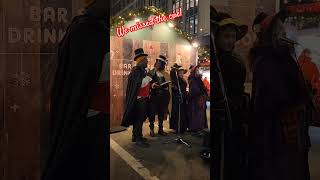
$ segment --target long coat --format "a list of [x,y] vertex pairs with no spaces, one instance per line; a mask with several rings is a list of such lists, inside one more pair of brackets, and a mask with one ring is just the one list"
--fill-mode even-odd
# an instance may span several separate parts
[[136,103],[137,98],[137,94],[138,90],[141,86],[142,82],[142,79],[146,76],[146,72],[145,69],[139,66],[135,66],[130,73],[128,77],[128,81],[126,90],[126,94],[125,109],[123,116],[122,123],[121,125],[125,127],[130,127],[128,126],[133,125],[133,121],[135,116],[134,108]]
[[253,102],[253,119],[250,124],[251,150],[249,162],[251,168],[250,171],[255,172],[250,179],[273,180],[309,180],[308,160],[307,155],[310,144],[308,133],[308,124],[305,117],[305,110],[308,100],[308,93],[304,84],[302,76],[299,72],[297,64],[290,54],[282,51],[267,47],[253,49],[254,56],[253,81],[253,90],[252,94]]
[[[178,76],[178,81],[174,70],[173,69],[170,73],[171,75],[172,85],[171,89],[172,93],[172,101],[170,123],[169,122],[170,128],[171,129],[178,130],[179,116],[179,102],[180,104],[180,133],[183,133],[188,127],[188,121],[187,123],[188,117],[187,119],[188,114],[187,103],[186,105],[187,99],[187,93],[186,89],[188,84],[185,80],[179,77]],[[178,83],[179,81],[179,84],[182,95],[182,101],[180,101],[180,93],[178,87]]]
[[[51,100],[51,143],[51,151],[48,158],[42,178],[44,180],[71,179],[90,179],[96,176],[96,172],[90,172],[90,164],[101,164],[98,162],[92,162],[92,159],[89,148],[93,144],[89,138],[94,134],[96,130],[90,131],[89,127],[91,123],[87,121],[87,115],[89,107],[93,94],[96,90],[99,78],[102,68],[103,60],[108,50],[107,31],[106,19],[94,17],[86,14],[74,18],[71,24],[68,28],[64,37],[60,44],[58,54],[58,65],[53,86]],[[99,161],[106,161],[104,154],[99,154],[101,156]],[[102,122],[101,128],[104,128],[102,124],[107,124]],[[104,149],[100,146],[95,148]]]
[[191,77],[190,80],[189,88],[190,90],[189,103],[191,114],[191,116],[189,120],[189,129],[192,131],[199,131],[204,129],[208,127],[207,121],[206,110],[206,102],[207,92],[205,87],[201,79],[202,78]]

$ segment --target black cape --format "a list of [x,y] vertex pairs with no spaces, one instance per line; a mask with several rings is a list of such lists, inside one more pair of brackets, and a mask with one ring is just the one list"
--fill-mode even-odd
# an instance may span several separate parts
[[88,127],[87,114],[93,92],[94,92],[101,72],[103,60],[107,53],[109,44],[108,39],[107,22],[102,18],[98,18],[87,15],[82,15],[74,18],[59,46],[58,55],[58,65],[53,86],[51,100],[51,109],[50,113],[51,119],[51,149],[42,178],[44,180],[71,179],[90,179],[88,168],[90,160],[87,155],[89,147],[88,136],[92,135]]
[[180,131],[182,134],[188,127],[188,115],[190,118],[191,114],[187,107],[187,93],[186,89],[188,84],[185,80],[179,77],[177,79],[176,75],[176,71],[171,69],[170,74],[170,75],[172,83],[172,104],[171,115],[169,125],[170,129],[178,130],[179,116],[179,111],[180,95],[177,83],[178,81],[181,91],[183,100],[181,104],[180,109],[181,115],[180,113],[181,118]]
[[146,75],[146,70],[139,66],[135,66],[130,73],[128,77],[128,81],[126,91],[126,96],[125,109],[121,125],[125,127],[128,127],[133,124],[133,117],[137,117],[135,115],[134,108],[137,98],[137,94],[138,90],[141,86],[142,82],[142,80]]
[[[290,126],[290,120],[287,125],[283,123],[283,115],[293,107],[308,103],[308,95],[298,65],[288,52],[277,48],[267,47],[256,47],[251,50],[252,57],[254,57],[253,76],[252,98],[253,106],[252,104],[253,117],[249,125],[250,149],[249,157],[250,173],[252,173],[253,179],[267,179],[282,180],[293,179],[305,180],[309,179],[310,175],[309,173],[307,152],[310,147],[310,139],[308,133],[308,123],[303,112],[299,112],[299,122],[294,128],[290,129],[290,133],[296,133],[296,128],[299,131],[296,145],[288,145],[285,141],[285,134],[283,131],[284,127]],[[290,119],[294,119],[295,114],[292,113]]]

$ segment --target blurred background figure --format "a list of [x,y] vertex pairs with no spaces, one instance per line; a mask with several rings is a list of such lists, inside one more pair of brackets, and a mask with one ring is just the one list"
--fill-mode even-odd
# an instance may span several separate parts
[[[304,77],[310,89],[314,89],[315,86],[315,84],[319,79],[320,76],[319,71],[316,64],[312,62],[311,53],[310,49],[306,48],[307,49],[304,49],[298,59],[298,62]],[[314,91],[316,90],[312,90]]]
[[206,76],[203,80],[203,82],[206,88],[208,96],[209,94],[210,96],[210,83],[207,78]]

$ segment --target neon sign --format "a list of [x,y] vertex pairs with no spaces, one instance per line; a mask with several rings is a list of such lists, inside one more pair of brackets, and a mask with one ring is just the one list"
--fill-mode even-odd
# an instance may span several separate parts
[[136,24],[129,27],[121,26],[116,28],[117,35],[118,37],[122,37],[125,35],[130,32],[134,32],[148,27],[153,26],[160,23],[165,22],[176,19],[177,18],[182,17],[182,10],[183,9],[179,8],[179,11],[175,13],[170,14],[166,16],[167,15],[150,16],[147,21],[142,23],[138,22],[136,22]]

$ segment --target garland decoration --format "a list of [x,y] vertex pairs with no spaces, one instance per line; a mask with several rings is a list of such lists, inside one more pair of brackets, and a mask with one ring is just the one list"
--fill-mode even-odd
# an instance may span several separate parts
[[[110,21],[111,29],[111,34],[114,35],[115,33],[115,29],[120,26],[124,26],[126,22],[132,21],[136,19],[136,18],[143,19],[147,19],[151,16],[153,15],[157,16],[162,15],[162,16],[166,15],[165,11],[162,10],[153,6],[145,6],[144,8],[140,9],[133,10],[129,11],[126,15],[121,16],[111,17]],[[187,40],[187,41],[191,43],[193,38],[192,36],[185,32],[175,26],[173,29],[174,29],[179,36]]]

